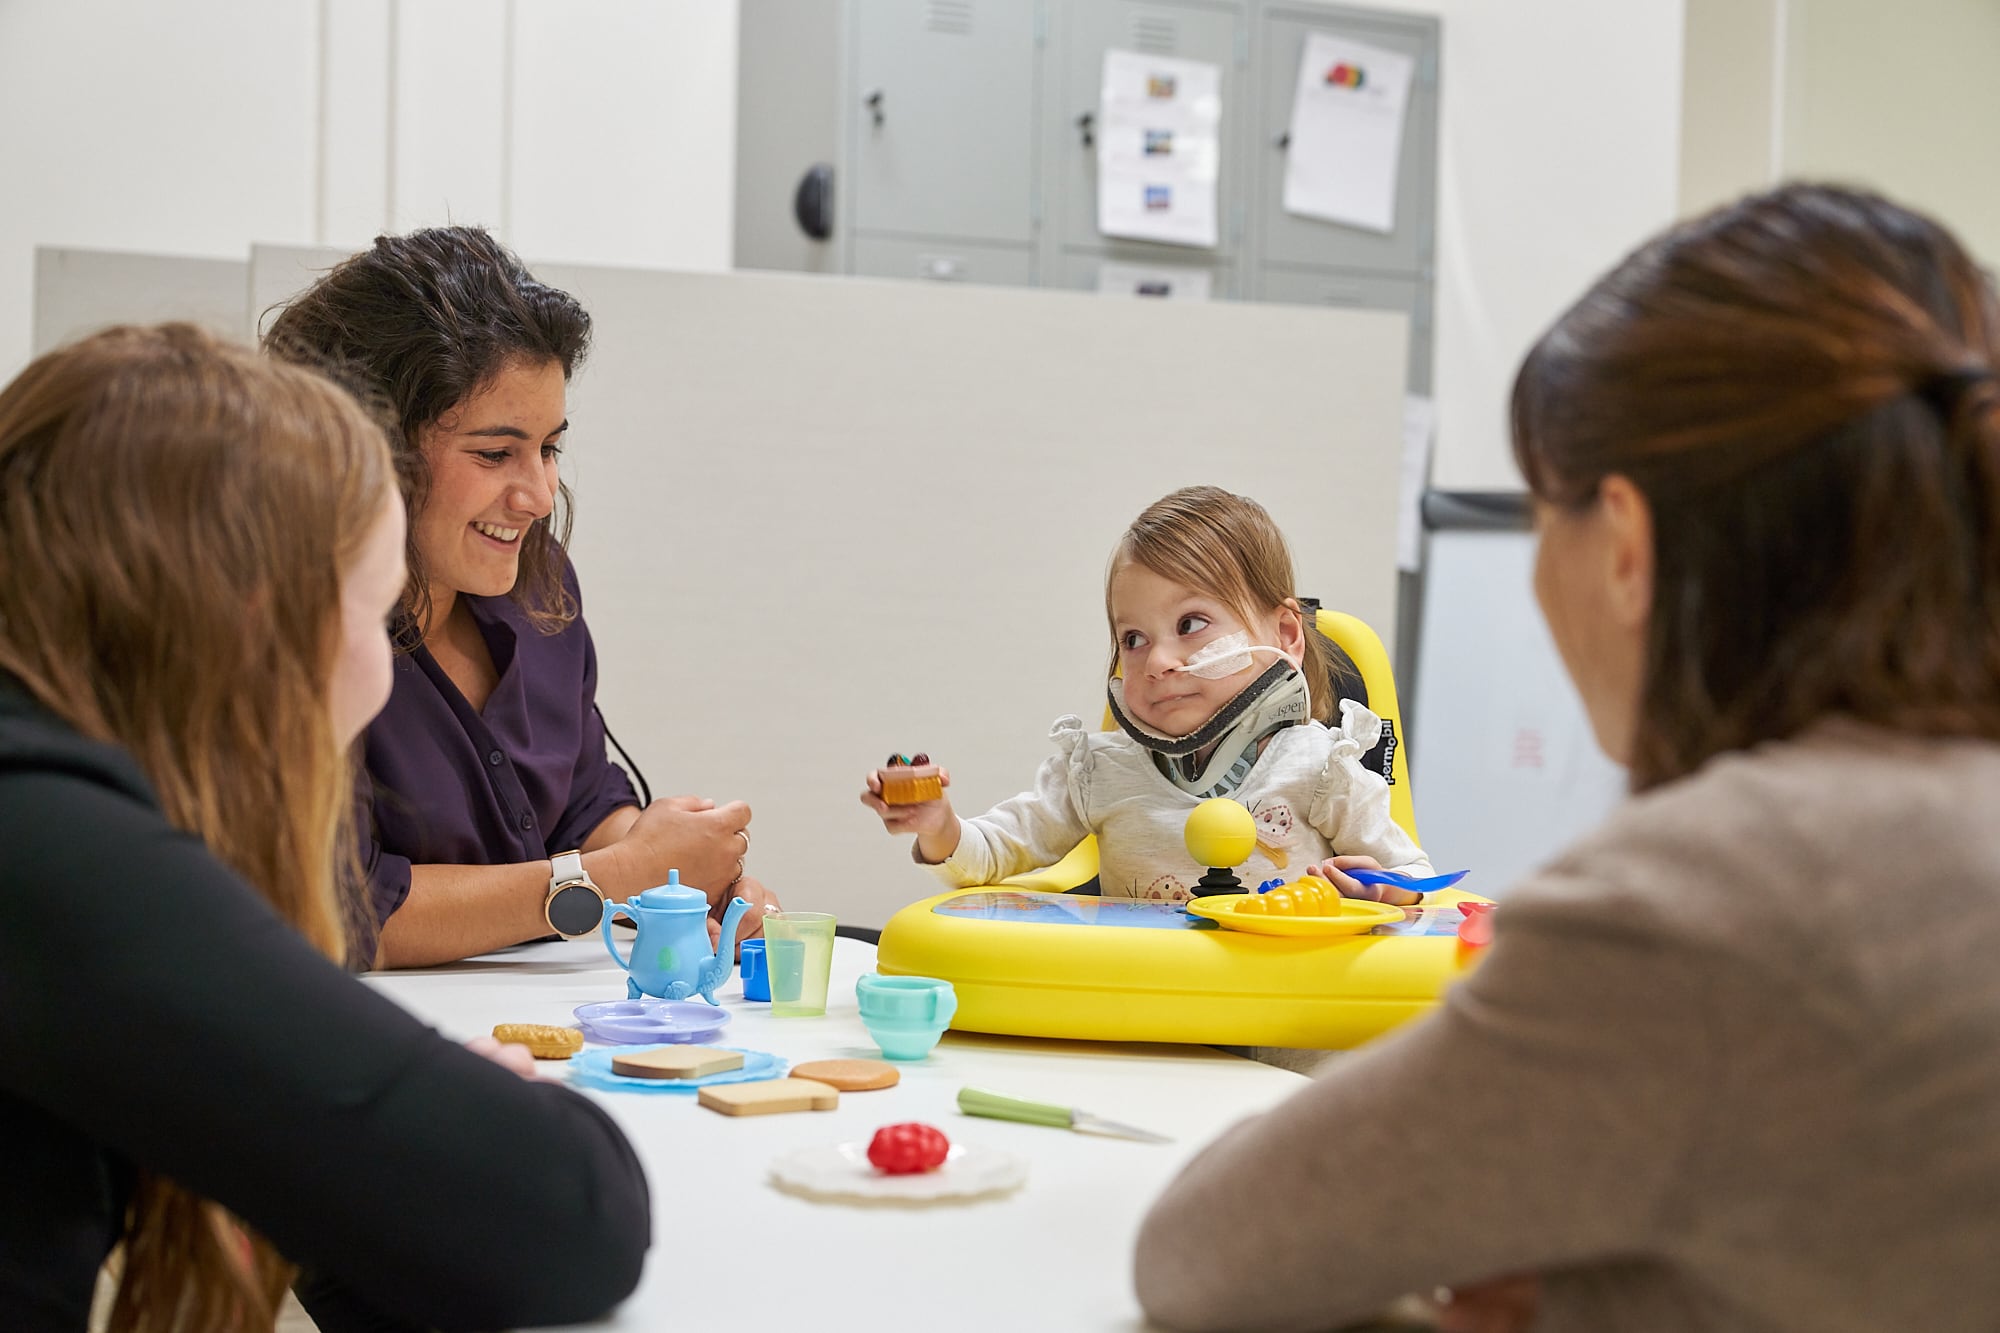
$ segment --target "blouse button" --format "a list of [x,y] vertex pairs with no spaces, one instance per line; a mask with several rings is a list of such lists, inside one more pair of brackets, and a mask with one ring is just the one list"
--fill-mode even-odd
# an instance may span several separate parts
[[521,829],[525,831],[531,829],[533,825],[533,817],[531,813],[523,813],[520,817],[519,823]]
[[490,750],[487,760],[490,766],[498,767],[502,764],[504,756],[499,749]]

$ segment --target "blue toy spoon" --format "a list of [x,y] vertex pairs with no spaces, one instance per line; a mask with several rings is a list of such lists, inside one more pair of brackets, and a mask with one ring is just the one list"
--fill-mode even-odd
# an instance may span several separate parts
[[[1361,884],[1377,886],[1393,886],[1421,893],[1426,893],[1451,888],[1471,872],[1466,870],[1427,877],[1414,878],[1388,871],[1357,868],[1340,872]],[[1268,887],[1260,887],[1259,892],[1268,892]]]

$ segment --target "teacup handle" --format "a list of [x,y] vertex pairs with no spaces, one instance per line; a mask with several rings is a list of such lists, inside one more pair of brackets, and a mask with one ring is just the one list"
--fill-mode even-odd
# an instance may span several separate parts
[[600,932],[606,949],[621,968],[629,973],[631,964],[629,955],[621,955],[616,948],[611,929],[612,920],[615,914],[628,909],[628,904],[607,899],[603,905]]
[[948,987],[932,991],[933,1003],[932,1022],[942,1027],[948,1026],[956,1010],[956,998],[954,989]]

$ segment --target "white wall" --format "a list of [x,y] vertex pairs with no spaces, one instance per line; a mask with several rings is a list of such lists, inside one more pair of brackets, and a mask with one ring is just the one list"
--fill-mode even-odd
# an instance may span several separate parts
[[1783,172],[1782,70],[1785,54],[1787,0],[1686,0],[1679,212],[1688,217],[1775,182]]
[[1993,171],[1992,127],[2000,122],[2000,84],[1990,73],[2000,62],[2000,5],[1990,0],[1908,0],[1890,7],[1869,0],[1688,0],[1687,65],[1683,120],[1682,210],[1690,213],[1786,177],[1862,184],[1937,216],[1989,265],[2000,262],[2000,175]]
[[10,187],[0,217],[0,381],[28,359],[35,246],[121,249],[240,260],[252,242],[360,246],[377,233],[448,221],[484,223],[536,258],[648,264],[713,271],[729,267],[733,196],[736,0],[179,0],[171,5],[112,0],[3,0],[0,8],[0,176]]
[[307,239],[314,221],[317,9],[305,0],[212,0],[171,6],[99,0],[8,0],[0,5],[0,180],[7,184],[0,216],[0,380],[11,378],[28,357],[35,245],[164,251],[240,261],[251,236]]
[[737,26],[735,0],[520,0],[514,49],[514,165],[510,183],[510,235],[523,253],[586,262],[722,271],[732,265],[736,114]]
[[1874,0],[1788,0],[1783,116],[1784,164],[1786,175],[1864,183],[1940,218],[1988,265],[2000,264],[2000,152],[1993,140],[2000,113],[2000,4],[1992,0],[1900,0],[1889,6]]
[[1432,485],[1446,489],[1513,489],[1519,486],[1506,435],[1505,408],[1515,368],[1537,335],[1596,277],[1674,216],[1678,186],[1684,0],[1369,0],[1370,7],[1435,14],[1442,19],[1436,393],[1440,409]]
[[[737,0],[182,0],[171,6],[92,0],[8,0],[0,5],[0,125],[13,126],[0,139],[0,179],[21,183],[0,215],[0,377],[26,359],[32,246],[46,244],[240,257],[250,241],[357,246],[378,232],[449,220],[492,224],[522,252],[546,259],[720,270],[731,261]],[[1675,212],[1683,0],[1377,0],[1381,7],[1441,14],[1444,27],[1439,249],[1436,484],[1457,489],[1513,486],[1502,412],[1512,371],[1531,339],[1588,281]]]

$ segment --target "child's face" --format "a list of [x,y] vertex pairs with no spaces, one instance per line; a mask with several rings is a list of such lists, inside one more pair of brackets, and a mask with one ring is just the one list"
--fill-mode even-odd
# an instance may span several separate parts
[[1206,722],[1273,661],[1268,654],[1255,655],[1243,672],[1211,680],[1174,670],[1209,642],[1240,630],[1248,633],[1251,643],[1281,647],[1278,609],[1247,621],[1225,601],[1161,576],[1137,562],[1125,561],[1116,568],[1110,580],[1110,606],[1114,633],[1118,641],[1126,711],[1147,729],[1166,736],[1188,735]]

